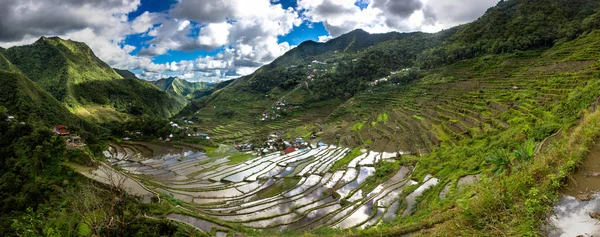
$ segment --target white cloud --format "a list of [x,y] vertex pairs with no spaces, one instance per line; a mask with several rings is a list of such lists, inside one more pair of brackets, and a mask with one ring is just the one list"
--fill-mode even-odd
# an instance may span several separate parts
[[319,36],[318,38],[318,42],[322,42],[323,43],[329,41],[331,39],[333,39],[333,37],[329,35],[322,35],[324,36]]
[[[295,9],[283,9],[280,4],[275,4],[268,0],[228,0],[211,2],[203,0],[180,0],[170,11],[172,18],[162,22],[161,26],[149,31],[148,35],[156,35],[154,39],[150,41],[151,45],[141,51],[141,55],[150,56],[163,54],[168,52],[155,50],[159,48],[190,51],[195,50],[212,50],[223,47],[226,49],[215,57],[198,58],[195,62],[194,70],[199,70],[206,73],[202,76],[223,77],[230,74],[241,75],[246,75],[260,66],[271,61],[280,56],[292,48],[287,42],[279,43],[277,38],[291,32],[294,27],[303,23]],[[194,38],[192,33],[195,29],[190,25],[176,27],[178,23],[183,21],[194,21],[199,29],[198,36]]]
[[[251,73],[259,67],[275,59],[294,47],[286,42],[279,43],[278,37],[286,35],[303,22],[323,22],[330,35],[319,36],[318,40],[323,42],[360,27],[371,33],[380,33],[392,31],[418,31],[434,32],[473,20],[484,13],[487,8],[492,6],[499,0],[472,0],[458,1],[436,0],[297,0],[298,9],[284,9],[277,0],[178,0],[167,13],[145,12],[128,22],[128,15],[138,9],[141,0],[0,0],[0,46],[7,47],[32,43],[41,36],[57,36],[87,43],[98,56],[113,67],[139,71],[142,78],[153,79],[172,75],[192,80],[221,80]],[[151,61],[154,56],[167,54],[172,50],[190,51],[203,50],[213,50],[223,48],[217,55],[200,57],[196,59],[157,64]],[[126,36],[140,34],[151,39],[141,45],[130,45],[125,42]],[[134,57],[133,52],[139,52]]]
[[217,48],[224,45],[228,44],[229,40],[229,32],[231,25],[226,22],[220,23],[213,23],[209,24],[201,29],[200,34],[198,40],[199,45],[208,47],[213,48]]
[[[392,31],[408,32],[413,31],[435,32],[474,20],[484,13],[486,9],[494,5],[499,0],[476,0],[458,1],[436,0],[321,0],[298,0],[299,9],[304,11],[303,18],[308,21],[315,22],[323,22],[331,36],[335,37],[358,28],[363,29],[371,33],[380,33]],[[368,4],[363,10],[355,4],[357,2],[361,4]]]

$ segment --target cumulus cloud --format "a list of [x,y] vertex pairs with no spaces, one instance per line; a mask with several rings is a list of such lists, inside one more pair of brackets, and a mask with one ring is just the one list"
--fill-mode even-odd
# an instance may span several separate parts
[[81,30],[87,28],[91,28],[95,30],[103,30],[106,26],[107,21],[122,20],[126,13],[133,11],[140,5],[140,0],[107,0],[103,1],[87,0],[2,0],[2,6],[0,9],[0,40],[5,41],[17,41],[22,40],[29,36],[48,35],[60,35],[77,30]]
[[[282,55],[295,46],[279,41],[279,37],[287,35],[299,24],[323,22],[329,34],[317,37],[319,41],[323,42],[360,27],[371,33],[380,33],[392,31],[421,31],[434,32],[473,20],[482,14],[499,0],[472,0],[458,1],[436,0],[298,0],[296,9],[282,7],[279,0],[178,0],[165,12],[145,12],[132,19],[128,16],[142,4],[141,0],[0,0],[0,46],[7,47],[32,43],[41,36],[57,36],[87,43],[98,56],[113,67],[137,71],[140,78],[157,79],[161,77],[176,76],[191,80],[207,80],[211,81],[228,79],[251,73],[259,67]],[[215,56],[203,56],[193,60],[183,60],[160,64],[152,62],[155,56],[168,54],[172,50],[187,51],[219,51]],[[132,35],[142,35],[146,40],[138,45],[125,40]]]
[[[264,64],[272,61],[292,48],[287,42],[279,43],[277,37],[288,34],[295,26],[299,26],[302,22],[297,11],[293,9],[283,9],[280,4],[267,0],[258,0],[252,1],[240,0],[207,1],[203,0],[181,0],[175,4],[169,12],[171,17],[152,30],[147,34],[157,36],[148,42],[148,46],[140,51],[140,55],[147,56],[154,56],[166,53],[164,49],[189,51],[196,50],[214,50],[220,48],[225,49],[214,57],[199,58],[195,63],[194,70],[204,71],[204,74],[196,74],[207,77],[228,77],[234,75],[245,75]],[[195,23],[181,26],[182,22],[191,22]],[[197,29],[197,36],[193,35]]]
[[457,1],[433,0],[428,0],[426,5],[424,7],[425,16],[429,18],[429,20],[441,25],[445,28],[448,28],[460,24],[466,23],[474,20],[481,16],[488,9],[498,3],[499,0],[464,0],[459,2]]
[[213,23],[209,24],[201,29],[200,34],[198,38],[198,45],[213,48],[217,48],[222,46],[228,44],[231,25],[225,21],[220,23]]
[[435,32],[474,20],[484,13],[486,9],[494,5],[499,0],[476,0],[458,1],[436,0],[323,0],[298,0],[299,9],[303,11],[303,19],[313,22],[323,22],[330,35],[335,37],[358,28],[361,28],[371,33],[380,33],[392,31],[406,32],[411,31],[418,31]]

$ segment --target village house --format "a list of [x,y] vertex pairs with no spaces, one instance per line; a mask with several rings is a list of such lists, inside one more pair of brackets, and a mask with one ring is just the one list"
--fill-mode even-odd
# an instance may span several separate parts
[[74,135],[70,136],[67,140],[67,143],[72,143],[70,144],[78,145],[82,144],[82,138],[80,136],[76,135]]
[[375,86],[381,83],[386,82],[389,80],[386,78],[382,78],[377,80],[376,80],[370,83],[371,86]]
[[6,121],[9,122],[11,122],[15,119],[14,116],[7,116],[7,117]]
[[203,139],[210,140],[210,136],[209,138],[208,134],[201,133],[200,135],[199,133],[199,137]]
[[53,128],[52,133],[59,136],[67,136],[69,135],[69,131],[67,126],[61,125],[57,125]]
[[295,151],[296,151],[296,148],[293,147],[289,147],[285,149],[282,151],[283,156],[284,155],[286,155]]

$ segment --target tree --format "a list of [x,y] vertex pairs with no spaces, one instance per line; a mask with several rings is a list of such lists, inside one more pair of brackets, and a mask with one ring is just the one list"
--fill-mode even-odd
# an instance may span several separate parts
[[138,219],[137,211],[133,205],[127,205],[128,200],[135,204],[136,200],[132,200],[126,193],[125,188],[125,184],[127,177],[107,167],[102,166],[98,168],[97,180],[102,182],[103,184],[93,181],[91,181],[80,188],[71,190],[67,194],[68,198],[72,204],[72,210],[81,218],[81,222],[87,226],[94,236],[110,236],[114,234],[117,236],[126,236],[127,227]]

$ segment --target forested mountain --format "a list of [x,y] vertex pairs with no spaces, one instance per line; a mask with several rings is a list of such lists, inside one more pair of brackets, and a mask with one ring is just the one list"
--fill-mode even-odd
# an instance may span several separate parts
[[[436,70],[459,61],[487,56],[547,49],[559,43],[569,42],[598,28],[599,5],[597,1],[581,0],[572,1],[560,0],[510,0],[500,2],[475,21],[433,34],[421,33],[403,33],[369,34],[361,30],[356,30],[324,43],[307,41],[251,74],[238,79],[223,89],[205,99],[192,102],[177,117],[195,118],[206,123],[208,128],[228,120],[257,124],[271,112],[278,101],[285,100],[292,109],[275,115],[306,122],[338,120],[341,116],[354,115],[358,112],[368,114],[370,108],[360,108],[362,99],[355,97],[366,93],[378,93],[378,85],[396,85],[410,90],[410,84],[423,78],[429,80]],[[489,62],[484,62],[476,67],[483,67]]]
[[[125,120],[144,116],[167,125],[166,118],[184,106],[175,98],[151,84],[135,78],[123,78],[96,57],[85,44],[53,38],[43,38],[32,45],[6,49],[0,48],[0,155],[0,232],[4,236],[66,236],[77,233],[85,235],[90,229],[78,229],[84,223],[72,208],[75,197],[96,188],[84,187],[89,182],[66,165],[67,162],[88,166],[92,166],[108,147],[108,138],[112,133],[107,127]],[[173,234],[178,228],[175,224],[158,221],[147,225],[147,220],[136,220],[140,210],[138,200],[132,197],[120,195],[119,201],[125,210],[130,205],[127,223],[139,223],[138,227],[127,227],[133,233],[153,232],[157,235]],[[77,136],[71,138],[55,136],[50,129],[58,124],[67,126],[69,134]],[[102,199],[104,192],[93,193],[94,205],[102,206],[107,199]],[[80,139],[80,143],[68,143],[66,139]],[[149,231],[155,226],[161,229]],[[70,197],[69,192],[78,193]],[[100,210],[93,207],[93,212]],[[98,123],[109,121],[113,123]]]
[[[392,72],[415,67],[420,53],[427,49],[438,47],[453,31],[444,31],[436,34],[416,33],[403,33],[369,34],[361,30],[356,30],[324,43],[308,41],[291,50],[268,65],[262,67],[252,74],[238,79],[225,88],[206,100],[194,102],[181,112],[181,116],[193,114],[197,108],[206,107],[208,114],[212,114],[219,118],[235,118],[236,114],[246,118],[259,119],[261,115],[279,99],[284,97],[293,104],[311,107],[314,102],[332,101],[336,103],[349,99],[357,92],[366,90],[372,81],[388,76]],[[213,116],[205,116],[203,120],[215,120]]]
[[7,69],[17,70],[27,77],[43,90],[47,91],[73,113],[91,121],[101,121],[122,120],[130,116],[136,116],[144,114],[162,117],[169,117],[181,109],[185,105],[173,97],[138,79],[129,77],[124,78],[95,56],[89,47],[83,43],[57,38],[49,38],[43,37],[31,45],[13,47],[2,51],[3,56],[0,60],[0,65]]
[[600,27],[600,14],[596,13],[600,5],[599,1],[578,0],[508,0],[499,2],[497,6],[489,9],[484,15],[474,22],[455,28],[456,32],[442,46],[423,53],[420,62],[423,67],[431,68],[455,62],[459,60],[484,55],[490,53],[494,54],[505,53],[536,48],[549,48],[557,42],[573,40],[581,34]]

